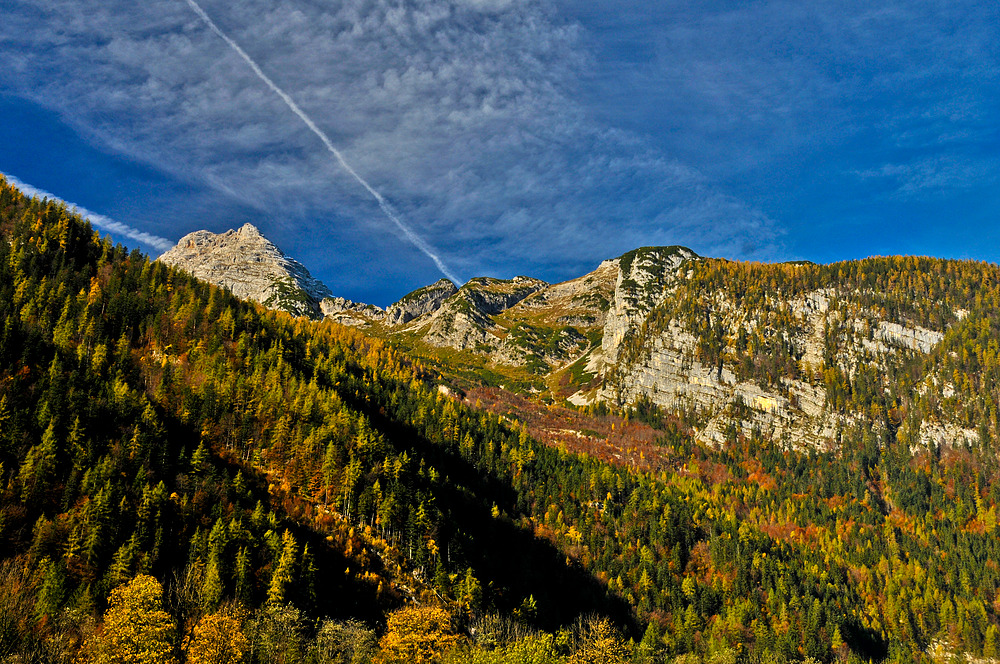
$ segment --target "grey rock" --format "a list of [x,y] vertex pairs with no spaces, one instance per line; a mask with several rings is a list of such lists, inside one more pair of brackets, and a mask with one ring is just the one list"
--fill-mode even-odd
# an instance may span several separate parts
[[457,292],[458,288],[449,279],[441,279],[433,284],[416,290],[406,295],[386,309],[386,322],[390,325],[401,325],[421,316],[436,311],[446,299]]
[[621,343],[632,329],[641,324],[650,311],[670,294],[669,286],[680,267],[685,261],[698,258],[697,254],[685,247],[671,246],[667,247],[644,247],[625,254],[619,260],[619,270],[613,298],[606,319],[602,347],[602,351],[606,362],[615,364]]
[[491,317],[499,314],[548,286],[546,282],[528,277],[519,276],[509,280],[484,277],[473,279],[444,301],[429,319],[430,325],[423,337],[424,341],[434,346],[451,347],[460,350],[472,349],[481,352],[492,352],[498,347],[501,341],[495,330],[496,325]]
[[323,317],[331,319],[340,324],[361,327],[367,327],[373,322],[384,322],[386,318],[386,311],[374,305],[353,301],[342,297],[324,298],[319,304],[320,312]]
[[158,258],[163,263],[183,269],[196,277],[225,288],[241,299],[253,300],[267,307],[286,311],[294,315],[318,316],[320,301],[333,296],[328,288],[312,276],[302,264],[287,256],[249,223],[239,229],[217,234],[202,230],[185,235],[177,245]]

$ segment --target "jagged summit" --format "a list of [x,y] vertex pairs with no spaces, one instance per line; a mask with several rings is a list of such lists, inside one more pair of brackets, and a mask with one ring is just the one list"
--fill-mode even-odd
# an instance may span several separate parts
[[440,307],[427,319],[429,326],[422,332],[423,340],[431,345],[451,347],[460,350],[475,348],[496,350],[502,342],[492,318],[548,286],[546,282],[529,277],[519,276],[508,280],[489,277],[478,277],[470,280],[441,303]]
[[248,222],[234,232],[244,238],[264,237],[258,228],[254,225]]
[[443,278],[434,283],[416,290],[406,295],[387,309],[387,323],[394,325],[404,324],[420,316],[437,310],[445,300],[455,294],[458,290],[455,284],[448,279]]
[[312,276],[302,264],[287,256],[248,222],[238,229],[217,234],[204,230],[195,231],[181,238],[177,245],[159,257],[160,261],[185,270],[197,277],[228,289],[238,297],[256,301],[266,306],[287,311],[292,314],[313,316],[319,314],[319,302],[333,295],[326,286]]

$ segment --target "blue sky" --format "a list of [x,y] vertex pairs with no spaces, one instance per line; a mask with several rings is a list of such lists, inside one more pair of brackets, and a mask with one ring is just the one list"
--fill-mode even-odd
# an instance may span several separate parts
[[390,212],[424,244],[422,251],[277,94],[183,1],[12,0],[0,24],[0,171],[138,231],[173,241],[195,229],[224,230],[251,221],[340,295],[382,305],[441,276],[428,251],[459,276],[528,274],[553,281],[574,277],[640,244],[684,244],[703,254],[737,259],[829,261],[878,254],[921,254],[1000,261],[1000,8],[996,2],[675,2],[528,0],[287,0],[203,1],[202,8],[297,105],[358,175],[391,205]]

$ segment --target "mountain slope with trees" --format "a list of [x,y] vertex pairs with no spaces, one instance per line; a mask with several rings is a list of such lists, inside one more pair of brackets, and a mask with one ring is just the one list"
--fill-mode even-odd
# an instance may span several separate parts
[[[545,424],[529,430],[524,411],[484,410],[438,390],[435,373],[385,342],[341,326],[271,312],[96,236],[88,225],[59,204],[27,198],[0,182],[0,657],[18,661],[126,661],[119,643],[140,644],[145,661],[345,662],[350,661],[548,662],[927,661],[954,653],[997,657],[1000,574],[996,532],[1000,488],[995,441],[995,267],[949,261],[918,263],[881,259],[838,270],[881,291],[879,306],[898,306],[912,290],[914,300],[903,313],[921,325],[945,324],[942,340],[929,353],[899,352],[892,371],[872,376],[857,368],[835,382],[855,416],[843,420],[830,449],[798,449],[758,428],[727,427],[716,446],[698,440],[699,413],[665,409],[646,399],[614,413],[597,404],[576,412],[595,421],[572,450],[546,440]],[[586,441],[643,420],[650,461],[627,465],[607,451],[588,455]],[[937,413],[961,418],[983,435],[930,446],[914,445],[913,429]],[[760,266],[742,271],[708,262],[703,283],[748,273],[765,293],[778,293],[792,266]],[[925,378],[946,376],[948,392]]]
[[[0,343],[0,459],[4,487],[0,532],[9,586],[37,596],[28,615],[5,614],[16,624],[2,633],[8,651],[50,629],[82,636],[90,616],[101,615],[110,592],[137,574],[152,574],[170,589],[174,617],[182,627],[232,601],[251,608],[293,605],[309,615],[359,618],[375,624],[386,612],[412,601],[445,604],[465,621],[487,609],[509,611],[533,596],[546,607],[537,620],[552,626],[570,622],[582,610],[610,613],[627,622],[627,608],[549,544],[510,520],[491,515],[494,505],[515,505],[514,490],[492,471],[520,453],[519,434],[492,418],[466,416],[468,429],[458,429],[456,408],[426,381],[422,368],[376,340],[330,323],[318,324],[248,304],[163,264],[99,239],[88,226],[58,203],[27,199],[5,183],[0,194],[0,304],[4,323]],[[470,441],[497,447],[488,465],[476,469],[453,450]],[[503,554],[517,545],[519,560]]]

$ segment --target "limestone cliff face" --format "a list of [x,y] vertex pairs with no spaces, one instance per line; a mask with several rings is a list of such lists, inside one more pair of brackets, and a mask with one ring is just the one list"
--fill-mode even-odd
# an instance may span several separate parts
[[[670,411],[680,409],[700,413],[702,422],[696,429],[696,438],[713,445],[725,441],[727,428],[750,436],[753,429],[796,448],[825,447],[833,441],[838,429],[857,423],[858,417],[830,402],[821,377],[823,371],[836,367],[849,381],[861,369],[884,372],[911,353],[928,354],[943,338],[943,332],[884,319],[885,312],[859,304],[864,294],[841,292],[835,302],[832,289],[818,289],[784,301],[779,295],[753,307],[726,289],[702,293],[696,320],[709,322],[724,331],[718,361],[709,365],[704,362],[704,349],[679,304],[670,300],[688,278],[691,256],[662,258],[667,269],[660,271],[640,268],[640,274],[620,272],[614,303],[605,324],[602,371],[605,378],[604,387],[577,402],[600,400],[628,404],[644,398]],[[743,376],[735,361],[737,344],[756,333],[787,349],[797,377],[783,377],[772,385]],[[918,433],[921,440],[940,437],[940,430],[926,427]],[[974,432],[962,431],[963,437],[974,438]]]
[[[785,291],[775,285],[746,297],[745,287],[721,277],[714,263],[683,247],[644,247],[605,262],[583,277],[552,285],[525,276],[509,280],[477,278],[458,289],[446,279],[418,290],[383,311],[345,301],[323,313],[379,323],[371,329],[438,357],[447,366],[453,349],[478,355],[490,370],[517,380],[533,375],[531,388],[582,406],[600,401],[625,406],[647,399],[670,412],[685,411],[699,441],[718,445],[737,432],[749,437],[755,431],[790,446],[824,448],[834,444],[839,430],[867,421],[828,389],[832,371],[843,384],[853,383],[859,374],[886,374],[906,361],[933,352],[944,337],[944,329],[928,329],[874,305],[878,294],[846,289],[829,279],[823,288]],[[916,443],[975,439],[977,434],[942,420],[942,424],[922,425],[908,438]],[[926,389],[950,394],[944,377],[927,376]],[[781,358],[781,367],[767,370],[772,356]]]
[[458,288],[449,279],[441,279],[433,284],[419,289],[408,294],[395,303],[389,306],[386,311],[386,322],[390,325],[401,325],[421,316],[435,311],[442,305],[445,300],[457,292]]
[[319,302],[333,295],[328,288],[313,277],[303,265],[286,255],[249,223],[239,229],[217,234],[206,231],[197,231],[184,236],[175,247],[160,256],[158,260],[186,271],[196,277],[225,288],[239,298],[252,300],[271,308],[284,310],[295,315],[316,316],[319,312]]
[[321,315],[343,325],[362,327],[369,327],[372,322],[382,322],[386,320],[386,311],[377,306],[353,301],[342,297],[324,298],[319,305]]
[[677,270],[685,261],[697,258],[697,254],[684,247],[672,246],[668,247],[644,247],[625,254],[618,260],[619,268],[612,302],[606,318],[602,346],[602,352],[606,363],[613,364],[617,362],[619,347],[628,332],[634,327],[641,324],[650,310],[669,296],[671,283],[677,276]]
[[[868,420],[848,407],[837,386],[878,384],[871,376],[887,375],[935,350],[944,338],[945,324],[924,328],[879,303],[879,293],[847,289],[834,280],[816,281],[814,286],[784,290],[776,284],[748,295],[733,272],[723,278],[714,263],[683,247],[644,247],[604,262],[583,277],[553,285],[526,276],[512,279],[477,278],[458,288],[446,278],[410,293],[386,309],[337,297],[249,225],[218,235],[204,231],[189,234],[159,259],[232,291],[235,295],[299,315],[322,316],[343,324],[359,326],[435,356],[447,366],[455,350],[476,353],[491,370],[521,380],[530,375],[532,388],[581,405],[602,401],[624,406],[646,399],[672,412],[684,411],[701,441],[719,445],[734,434],[758,432],[796,448],[832,446],[838,431]],[[943,409],[936,419],[903,425],[901,432],[913,446],[977,439],[979,433],[958,426]],[[948,399],[955,391],[950,379],[930,369],[915,388]],[[968,312],[957,310],[951,318],[960,321]],[[925,317],[925,325],[943,319]]]
[[483,277],[471,280],[442,303],[440,307],[430,316],[423,334],[423,341],[434,346],[452,347],[458,350],[475,349],[485,352],[491,351],[498,347],[501,340],[492,317],[499,314],[547,286],[546,282],[528,277],[517,277],[507,280]]

